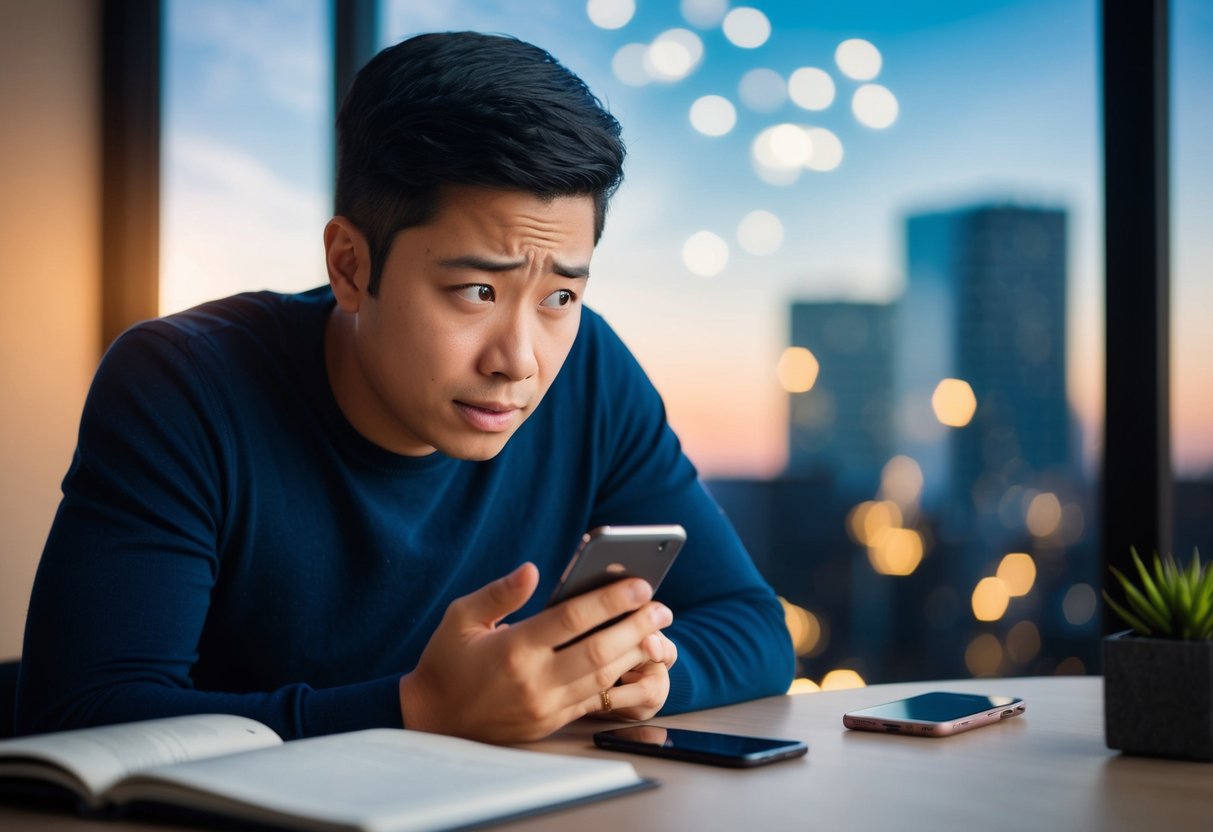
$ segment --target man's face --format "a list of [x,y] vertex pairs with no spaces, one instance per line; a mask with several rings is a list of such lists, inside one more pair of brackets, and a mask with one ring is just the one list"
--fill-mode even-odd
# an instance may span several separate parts
[[425,455],[436,449],[456,458],[482,460],[494,457],[543,398],[566,358],[577,333],[593,247],[593,200],[588,196],[543,199],[523,193],[452,186],[444,190],[437,217],[425,225],[405,229],[396,236],[385,263],[377,297],[366,294],[367,268],[359,268],[349,290],[334,289],[339,299],[327,340],[329,372],[336,397],[349,421],[372,442],[402,455]]

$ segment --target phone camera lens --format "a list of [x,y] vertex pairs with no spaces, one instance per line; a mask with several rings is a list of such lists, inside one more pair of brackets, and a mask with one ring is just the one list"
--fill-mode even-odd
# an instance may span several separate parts
[[666,551],[669,542],[662,542],[658,544],[657,549],[658,552],[662,552]]

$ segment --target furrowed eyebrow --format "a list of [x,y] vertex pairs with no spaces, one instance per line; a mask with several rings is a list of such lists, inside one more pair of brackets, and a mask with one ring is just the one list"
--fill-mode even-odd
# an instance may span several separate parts
[[[523,260],[509,262],[492,260],[474,255],[466,255],[438,261],[438,265],[446,268],[459,269],[468,269],[490,273],[504,273],[524,266],[527,261]],[[558,263],[553,263],[552,270],[556,275],[575,279],[589,276],[589,265],[569,266]]]

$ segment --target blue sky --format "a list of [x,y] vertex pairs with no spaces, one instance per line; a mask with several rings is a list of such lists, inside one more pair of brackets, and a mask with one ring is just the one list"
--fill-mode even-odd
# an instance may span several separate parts
[[[770,19],[773,35],[756,50],[734,46],[717,26],[689,26],[675,0],[638,0],[635,16],[621,29],[604,30],[591,23],[584,3],[567,0],[396,0],[384,4],[381,26],[384,44],[416,31],[469,28],[511,33],[547,48],[587,81],[623,123],[630,151],[626,183],[618,196],[596,259],[590,303],[606,313],[656,381],[692,457],[710,474],[773,474],[782,464],[787,398],[775,382],[773,368],[787,340],[787,305],[792,299],[895,299],[903,285],[902,231],[906,212],[992,200],[1064,206],[1071,215],[1069,357],[1071,403],[1083,418],[1087,455],[1096,447],[1102,379],[1102,266],[1096,0],[750,2]],[[170,0],[167,117],[166,272],[183,276],[177,305],[245,287],[296,288],[323,281],[318,245],[330,198],[327,5],[303,0],[257,2]],[[1202,228],[1209,227],[1213,172],[1197,145],[1209,134],[1213,3],[1175,0],[1176,106],[1175,177],[1177,314],[1177,375],[1192,380],[1196,364],[1213,362],[1213,349],[1197,336],[1208,331],[1210,251]],[[783,122],[829,128],[845,147],[843,163],[830,172],[805,171],[791,186],[773,186],[754,175],[749,148],[759,130]],[[703,42],[703,61],[681,82],[628,86],[611,72],[612,57],[628,43],[647,43],[671,28],[690,28]],[[803,65],[829,71],[840,95],[825,111],[809,112],[787,102],[775,112],[752,112],[739,102],[738,82],[748,69],[769,68],[784,77]],[[884,65],[875,80],[897,96],[899,118],[885,130],[865,127],[848,111],[847,100],[860,83],[842,75],[832,57],[839,41],[866,38],[880,51]],[[693,101],[711,92],[737,104],[738,121],[730,133],[714,139],[695,131],[686,115]],[[753,210],[769,211],[783,222],[783,246],[763,257],[739,248],[736,224]],[[712,278],[692,274],[680,255],[686,238],[707,230],[729,243],[729,264]],[[1213,425],[1213,383],[1186,381],[1180,409],[1194,425]],[[1213,429],[1181,434],[1179,460],[1192,468],[1213,465]]]

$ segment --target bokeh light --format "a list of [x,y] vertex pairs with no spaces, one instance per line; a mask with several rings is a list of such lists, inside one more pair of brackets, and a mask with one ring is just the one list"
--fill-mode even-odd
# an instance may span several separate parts
[[635,12],[635,0],[588,0],[586,7],[588,18],[598,27],[609,30],[617,29],[626,25],[632,18]]
[[924,550],[921,535],[915,530],[890,526],[869,548],[868,554],[870,563],[879,574],[895,576],[906,576],[912,574],[921,562]]
[[1037,570],[1033,558],[1028,553],[1009,553],[1003,557],[997,569],[996,576],[1004,583],[1010,596],[1016,597],[1026,595],[1031,589],[1036,578]]
[[1059,500],[1055,494],[1045,492],[1035,495],[1030,502],[1026,515],[1026,524],[1030,533],[1037,537],[1046,537],[1056,532],[1061,525],[1062,517],[1062,508]]
[[737,231],[738,241],[741,248],[752,255],[761,256],[772,254],[780,248],[784,239],[784,230],[782,222],[773,213],[763,210],[749,212],[741,221]]
[[771,33],[771,25],[765,14],[759,10],[751,7],[740,7],[728,12],[723,20],[722,29],[727,39],[736,46],[743,48],[757,48],[767,41]]
[[883,86],[875,84],[865,84],[856,90],[852,98],[852,112],[860,123],[866,126],[878,129],[888,128],[896,121],[899,111],[899,104],[893,93]]
[[793,680],[787,692],[788,695],[795,695],[820,692],[821,687],[810,679],[803,677],[798,677]]
[[703,56],[703,44],[699,36],[687,29],[671,29],[659,35],[653,42],[645,53],[644,65],[646,70],[654,80],[665,82],[675,82],[684,79],[698,66]]
[[690,271],[699,276],[710,277],[720,273],[726,267],[729,257],[729,250],[727,242],[715,233],[704,230],[691,235],[684,244],[682,251],[683,262]]
[[731,131],[735,125],[737,117],[735,107],[727,98],[717,95],[706,95],[697,99],[691,106],[689,116],[692,126],[699,132],[706,135],[715,137],[724,135]]
[[1068,623],[1075,626],[1083,626],[1090,622],[1097,610],[1097,597],[1093,588],[1085,583],[1079,583],[1070,587],[1064,596],[1062,606],[1064,615]]
[[953,427],[963,427],[970,422],[976,410],[977,401],[970,385],[961,379],[945,378],[938,383],[931,397],[931,404],[939,423]]
[[843,146],[840,139],[831,131],[825,128],[813,127],[804,130],[810,145],[810,153],[805,162],[805,166],[810,169],[823,172],[836,169],[841,163],[843,158]]
[[857,38],[846,40],[839,44],[835,51],[835,60],[839,68],[844,74],[853,79],[863,81],[870,80],[878,75],[882,66],[882,55],[872,42]]
[[612,72],[619,81],[630,86],[644,86],[651,82],[652,78],[645,66],[646,57],[649,49],[648,45],[641,43],[630,43],[618,49],[612,59]]
[[980,580],[974,590],[971,597],[971,604],[974,616],[979,621],[997,621],[1004,615],[1009,603],[1010,595],[1004,582],[996,577],[987,577]]
[[1070,656],[1059,663],[1054,671],[1056,675],[1086,675],[1086,670],[1085,663],[1078,657],[1074,656]]
[[792,603],[781,597],[780,601],[784,611],[786,624],[796,655],[805,655],[811,653],[819,647],[822,635],[820,623],[816,616],[808,610]]
[[1026,664],[1037,656],[1041,648],[1041,639],[1039,629],[1033,621],[1023,620],[1015,624],[1008,633],[1006,648],[1008,654],[1013,661],[1022,664]]
[[681,0],[680,7],[681,14],[688,24],[704,29],[715,27],[721,23],[728,8],[728,0]]
[[868,546],[878,546],[891,529],[900,527],[903,517],[897,503],[884,499],[883,501],[866,501],[859,504],[848,514],[847,523],[848,530],[855,541]]
[[758,134],[753,144],[753,154],[758,163],[767,168],[796,170],[807,162],[812,150],[811,142],[805,131],[797,125],[785,123],[767,128]]
[[789,78],[787,85],[788,95],[795,104],[807,110],[819,111],[827,108],[833,103],[836,93],[834,81],[828,73],[816,67],[803,67],[794,71]]
[[984,633],[979,635],[970,642],[965,651],[965,664],[972,675],[976,677],[996,675],[1003,658],[1003,648],[997,637],[989,633]]
[[776,370],[779,382],[783,389],[790,393],[804,393],[811,389],[815,383],[819,372],[819,364],[815,356],[806,348],[793,346],[786,348],[779,359]]
[[776,71],[766,68],[757,68],[747,71],[741,78],[738,88],[738,95],[742,103],[750,110],[759,113],[773,113],[785,104],[788,96],[788,88],[783,78]]
[[917,504],[921,497],[924,482],[922,470],[918,462],[909,456],[899,455],[891,458],[882,469],[881,475],[880,496],[893,501],[904,511]]
[[840,668],[828,672],[823,679],[820,686],[823,691],[839,690],[865,687],[866,683],[857,671],[850,669]]

